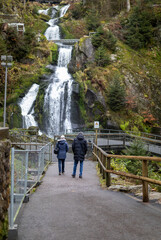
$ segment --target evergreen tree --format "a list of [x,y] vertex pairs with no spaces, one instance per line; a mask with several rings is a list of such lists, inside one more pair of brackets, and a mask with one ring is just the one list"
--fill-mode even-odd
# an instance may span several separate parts
[[[144,144],[139,138],[137,138],[132,142],[131,146],[124,151],[125,155],[130,156],[147,156],[147,155]],[[142,167],[142,162],[140,160],[136,160],[126,159],[125,161],[125,165],[129,172],[132,172],[130,173],[141,175]]]
[[125,101],[126,93],[124,88],[125,87],[121,85],[119,80],[116,77],[111,85],[110,84],[108,99],[108,103],[110,107],[111,110],[115,111],[119,111],[125,107]]
[[105,67],[106,66],[110,63],[110,59],[109,54],[108,54],[106,49],[101,45],[95,52],[95,59],[97,66]]

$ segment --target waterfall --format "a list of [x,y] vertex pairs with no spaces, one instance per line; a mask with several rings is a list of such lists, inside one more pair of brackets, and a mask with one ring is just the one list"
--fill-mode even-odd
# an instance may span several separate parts
[[38,13],[41,14],[48,15],[48,12],[49,8],[45,10],[38,10]]
[[66,13],[67,11],[70,6],[70,4],[67,5],[62,8],[61,7],[60,13],[60,17],[63,17]]
[[[72,46],[65,45],[61,44],[59,47],[59,53],[57,65],[55,69],[54,73],[51,74],[50,79],[50,83],[45,91],[44,101],[43,123],[44,127],[40,130],[45,133],[50,137],[52,137],[57,134],[65,133],[66,129],[72,129],[71,118],[71,102],[72,88],[73,78],[68,72],[67,66],[71,59],[72,50]],[[34,102],[36,98],[39,89],[39,85],[33,84],[29,91],[22,100],[19,104],[21,108],[24,121],[24,126],[28,128],[30,126],[38,126],[34,119]],[[58,18],[53,18],[49,20],[48,24],[49,26],[44,34],[48,40],[53,40],[60,39],[60,35],[59,28],[58,24],[59,18],[65,15],[70,5],[65,5],[67,6],[62,7],[60,11],[60,17]],[[39,10],[39,13],[47,14],[49,9],[45,10]],[[57,7],[53,8],[52,16],[55,16],[54,11],[57,11]]]
[[37,126],[37,124],[35,120],[33,115],[34,113],[34,102],[36,99],[37,94],[39,89],[39,85],[35,84],[33,84],[31,88],[30,88],[28,92],[19,104],[20,108],[21,106],[21,111],[23,118],[23,128],[27,128],[31,126]]
[[65,46],[59,48],[59,54],[58,63],[55,71],[51,76],[51,82],[46,90],[44,105],[44,109],[46,110],[46,114],[48,115],[47,123],[46,125],[47,133],[50,137],[54,135],[55,134],[63,133],[67,130],[65,129],[72,129],[70,117],[71,107],[71,102],[72,84],[73,80],[71,76],[68,72],[67,65],[69,62],[71,58],[72,47],[70,46],[63,47]]
[[47,40],[56,40],[60,39],[59,27],[57,26],[52,26],[48,27],[48,28],[45,33],[44,35],[46,36]]

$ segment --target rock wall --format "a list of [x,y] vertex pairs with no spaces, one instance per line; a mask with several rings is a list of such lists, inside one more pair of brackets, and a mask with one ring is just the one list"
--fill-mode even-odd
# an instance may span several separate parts
[[11,144],[9,140],[6,139],[8,129],[0,128],[0,239],[6,239],[8,231],[8,210],[10,198],[10,192],[9,188],[10,184],[10,164],[9,160]]

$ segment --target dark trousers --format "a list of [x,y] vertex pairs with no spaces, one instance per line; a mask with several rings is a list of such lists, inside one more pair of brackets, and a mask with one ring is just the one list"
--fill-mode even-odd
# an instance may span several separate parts
[[58,165],[59,173],[63,172],[61,173],[63,173],[65,168],[65,159],[58,159]]

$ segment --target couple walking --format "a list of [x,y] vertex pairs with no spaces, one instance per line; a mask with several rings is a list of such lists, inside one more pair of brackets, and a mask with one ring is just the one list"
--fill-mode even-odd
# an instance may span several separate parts
[[[74,140],[72,144],[72,150],[74,154],[74,163],[72,176],[73,178],[75,177],[77,168],[78,162],[80,162],[80,169],[79,178],[82,178],[83,168],[83,163],[87,149],[87,141],[86,141],[82,132],[80,132]],[[60,174],[65,172],[65,165],[66,153],[68,152],[69,148],[64,135],[62,135],[60,139],[57,143],[56,146],[56,147],[58,150],[57,159],[58,157],[58,164],[59,176]]]

